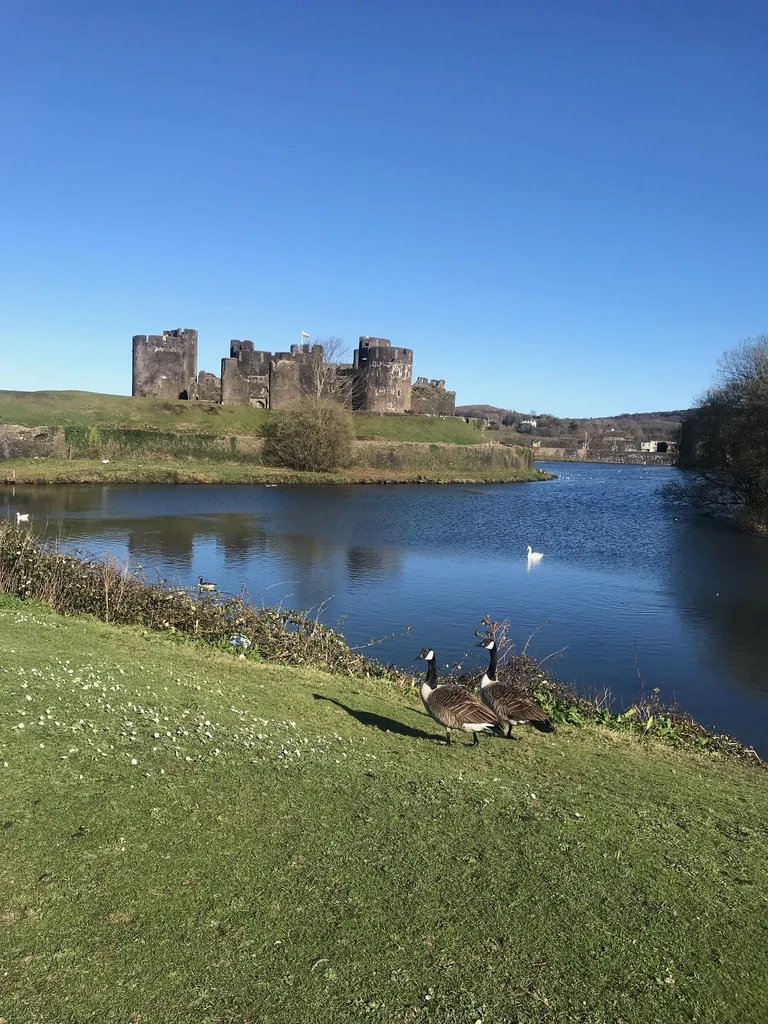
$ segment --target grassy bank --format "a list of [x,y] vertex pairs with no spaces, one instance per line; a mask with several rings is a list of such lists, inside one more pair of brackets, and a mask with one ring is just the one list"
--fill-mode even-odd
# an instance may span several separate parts
[[[75,391],[16,392],[0,390],[0,424],[14,424],[27,427],[68,427],[89,430],[100,427],[141,429],[231,436],[259,434],[269,415],[268,411],[242,406],[225,406],[209,403],[131,397]],[[459,418],[441,418],[405,416],[380,416],[355,414],[354,422],[357,438],[460,444],[477,444],[481,436],[479,431]]]
[[327,1021],[524,1022],[759,1024],[768,1016],[763,956],[768,794],[764,773],[732,761],[678,750],[593,726],[577,729],[561,724],[554,736],[528,732],[517,742],[488,739],[477,750],[436,744],[440,732],[409,693],[389,683],[248,659],[136,628],[56,615],[39,604],[0,598],[0,778],[3,789],[0,936],[0,1014],[10,1022],[196,1024]]
[[441,467],[404,469],[388,466],[372,468],[357,467],[330,473],[313,473],[280,469],[252,464],[219,462],[183,464],[165,462],[111,461],[105,465],[96,460],[30,459],[0,462],[0,481],[6,484],[85,483],[144,483],[301,484],[457,483],[476,484],[483,483],[524,482],[551,479],[551,475],[539,470],[523,471],[479,467],[474,470],[468,467],[455,469]]

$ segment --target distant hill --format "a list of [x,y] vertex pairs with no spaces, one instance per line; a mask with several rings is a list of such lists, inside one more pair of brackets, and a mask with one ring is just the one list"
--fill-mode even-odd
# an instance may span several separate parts
[[[605,436],[633,438],[639,440],[674,440],[681,423],[689,410],[678,410],[641,413],[623,413],[616,416],[584,418],[564,418],[545,413],[521,412],[483,404],[458,406],[455,413],[460,416],[485,418],[500,428],[510,432],[549,438],[558,438],[567,441],[572,438],[581,438],[586,431],[592,440]],[[537,425],[523,422],[535,420]]]
[[613,418],[617,419],[640,420],[663,420],[672,421],[678,424],[693,410],[686,409],[682,410],[664,411],[644,413],[623,413]]

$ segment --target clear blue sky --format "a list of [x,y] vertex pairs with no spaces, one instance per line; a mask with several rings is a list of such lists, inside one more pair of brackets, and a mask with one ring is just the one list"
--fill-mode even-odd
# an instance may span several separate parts
[[265,348],[284,349],[305,330],[315,335],[382,335],[415,350],[415,374],[445,377],[459,399],[574,416],[685,407],[708,382],[720,352],[743,338],[768,330],[768,4],[763,0],[461,0],[316,0],[268,2],[253,0],[20,0],[0,10],[2,114],[0,177],[0,388],[72,388],[130,394],[130,336],[186,325],[200,331],[200,367],[217,372],[230,338],[250,338]]

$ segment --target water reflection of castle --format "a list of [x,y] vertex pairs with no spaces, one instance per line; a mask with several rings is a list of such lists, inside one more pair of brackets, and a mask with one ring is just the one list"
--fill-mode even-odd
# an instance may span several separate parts
[[[264,557],[281,559],[294,567],[295,577],[300,579],[329,566],[341,567],[352,586],[366,585],[395,577],[401,572],[403,556],[398,549],[381,549],[356,543],[347,545],[327,536],[319,536],[304,527],[290,533],[271,530],[265,525],[263,516],[248,512],[195,515],[166,515],[111,518],[106,515],[105,488],[67,488],[49,489],[38,488],[35,494],[36,499],[46,497],[45,508],[34,513],[43,534],[52,540],[58,539],[69,546],[94,546],[101,550],[125,551],[132,565],[143,565],[148,570],[156,566],[171,567],[182,583],[185,575],[193,576],[192,569],[201,548],[207,545],[216,550],[229,574],[246,570]],[[27,504],[35,505],[34,499],[24,495]],[[44,515],[52,516],[46,525]]]
[[219,516],[195,517],[189,516],[163,517],[158,520],[123,521],[120,526],[126,529],[129,558],[134,564],[151,565],[159,562],[173,565],[179,571],[185,568],[190,573],[200,544],[206,540],[215,545],[223,553],[224,565],[249,564],[263,556],[279,558],[294,565],[297,578],[321,569],[330,561],[343,565],[350,583],[357,584],[378,582],[398,575],[402,565],[401,551],[354,545],[348,547],[306,532],[287,533],[266,530],[260,518],[246,513],[232,513]]
[[350,546],[346,552],[347,573],[351,583],[365,583],[376,582],[388,577],[398,576],[402,567],[402,551],[395,549],[381,549],[358,546]]

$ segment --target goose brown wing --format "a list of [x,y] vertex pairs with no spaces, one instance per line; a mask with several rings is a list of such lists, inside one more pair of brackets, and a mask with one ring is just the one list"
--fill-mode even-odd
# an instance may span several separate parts
[[498,724],[498,718],[495,712],[462,687],[451,684],[437,687],[430,696],[427,705],[436,720],[448,728],[460,729],[463,725],[484,725],[491,727]]
[[496,682],[489,685],[484,689],[490,705],[501,719],[514,721],[537,722],[548,722],[548,715],[530,697],[521,690],[507,683]]

